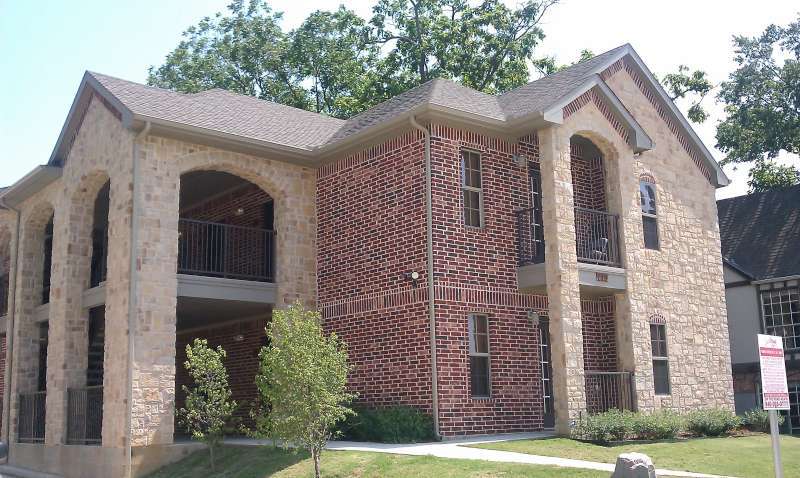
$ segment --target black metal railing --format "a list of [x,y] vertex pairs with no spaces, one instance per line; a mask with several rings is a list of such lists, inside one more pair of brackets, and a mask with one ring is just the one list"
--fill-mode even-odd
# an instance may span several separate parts
[[93,232],[93,249],[91,261],[90,280],[90,287],[96,287],[107,280],[108,235],[108,231],[104,229],[98,229]]
[[68,389],[67,422],[67,443],[82,445],[102,445],[103,397],[103,386],[93,386],[82,388]]
[[601,211],[575,207],[575,224],[577,257],[579,262],[589,263],[617,267],[621,267],[619,244],[619,216]]
[[274,283],[275,232],[267,229],[237,226],[189,219],[179,219],[179,240],[178,273],[185,274],[218,277]]
[[517,234],[517,249],[518,265],[522,266],[533,264],[543,263],[545,254],[544,241],[544,235],[542,223],[541,211],[534,208],[527,208],[515,211]]
[[25,393],[19,394],[18,438],[18,442],[23,443],[43,443],[45,436],[46,391],[39,391],[41,392]]
[[605,412],[612,409],[625,410],[635,410],[633,372],[620,372],[586,371],[585,377],[587,412],[591,414]]
[[0,276],[0,316],[4,316],[8,314],[9,298],[9,277],[6,273]]

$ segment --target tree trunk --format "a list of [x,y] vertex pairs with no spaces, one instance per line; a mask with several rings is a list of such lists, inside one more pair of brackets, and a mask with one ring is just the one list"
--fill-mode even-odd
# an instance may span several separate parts
[[312,450],[312,457],[314,462],[315,474],[315,478],[321,478],[320,463],[320,455],[321,451],[319,450]]
[[214,471],[215,471],[214,451],[214,446],[212,445],[209,446],[210,458],[210,462],[211,470]]

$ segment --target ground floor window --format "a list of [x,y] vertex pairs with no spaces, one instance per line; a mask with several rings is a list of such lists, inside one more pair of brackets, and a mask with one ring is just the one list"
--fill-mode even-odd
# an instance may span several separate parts
[[471,396],[475,398],[488,398],[490,395],[490,364],[488,316],[480,314],[474,314],[469,316],[469,345],[470,367]]
[[652,357],[655,393],[658,395],[670,395],[669,362],[667,352],[666,325],[661,323],[650,323]]
[[783,337],[785,350],[800,349],[800,290],[796,287],[790,287],[781,289],[765,290],[761,291],[762,312],[766,334]]

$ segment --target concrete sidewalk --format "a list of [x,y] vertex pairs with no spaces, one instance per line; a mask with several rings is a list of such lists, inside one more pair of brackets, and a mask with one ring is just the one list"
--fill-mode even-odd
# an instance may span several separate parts
[[[326,448],[330,450],[371,452],[418,456],[432,456],[442,458],[479,460],[497,462],[553,466],[604,471],[611,473],[614,469],[614,464],[511,452],[467,447],[468,445],[526,439],[539,439],[554,436],[550,433],[541,432],[539,433],[525,433],[507,434],[449,440],[440,442],[409,444],[396,444],[338,441],[331,441]],[[730,477],[664,469],[657,469],[657,476],[662,477],[725,478]],[[226,439],[224,443],[232,445],[273,445],[272,441],[246,439]]]

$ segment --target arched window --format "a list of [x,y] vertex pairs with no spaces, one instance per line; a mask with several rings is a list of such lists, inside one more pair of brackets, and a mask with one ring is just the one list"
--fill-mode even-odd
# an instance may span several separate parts
[[643,175],[640,179],[640,196],[643,226],[644,240],[644,246],[648,249],[658,250],[660,247],[659,243],[655,185],[650,176]]

